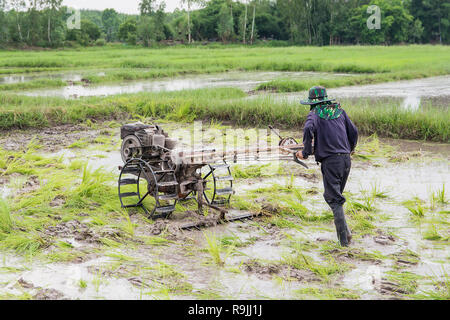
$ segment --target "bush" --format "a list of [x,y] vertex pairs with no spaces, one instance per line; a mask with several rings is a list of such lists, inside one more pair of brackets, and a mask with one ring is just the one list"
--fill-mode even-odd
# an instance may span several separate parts
[[105,46],[106,44],[106,40],[101,38],[99,40],[98,38],[95,42],[95,46]]

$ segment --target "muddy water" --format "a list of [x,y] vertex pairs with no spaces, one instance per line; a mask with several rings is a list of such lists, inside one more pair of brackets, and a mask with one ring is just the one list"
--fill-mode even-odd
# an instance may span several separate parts
[[[187,295],[171,294],[167,296],[154,294],[150,288],[140,288],[133,284],[140,279],[116,273],[108,275],[91,271],[95,269],[105,270],[107,265],[118,261],[102,254],[80,263],[56,263],[44,264],[37,259],[31,262],[2,252],[0,262],[0,294],[20,294],[25,291],[33,295],[42,291],[51,298],[88,299],[110,299],[197,298],[201,296],[240,299],[296,299],[295,290],[308,287],[320,287],[325,285],[315,281],[309,281],[307,277],[291,281],[282,280],[284,269],[273,271],[265,269],[248,270],[245,266],[249,261],[256,260],[262,263],[277,264],[293,251],[288,239],[294,239],[299,243],[310,241],[319,245],[327,241],[337,241],[333,223],[318,226],[313,224],[303,225],[300,230],[271,228],[260,219],[245,223],[236,222],[207,229],[219,237],[233,237],[249,244],[235,249],[228,257],[221,253],[226,266],[220,267],[212,264],[208,253],[204,231],[187,231],[167,247],[145,247],[139,246],[112,250],[134,257],[146,265],[160,260],[175,267],[184,274],[186,282],[192,284],[193,292]],[[445,273],[450,274],[448,243],[437,243],[423,239],[423,228],[412,220],[409,211],[400,203],[416,196],[424,200],[428,200],[429,192],[440,188],[450,180],[448,148],[440,148],[444,159],[431,159],[427,158],[399,163],[354,161],[352,170],[346,190],[358,196],[362,190],[370,190],[375,185],[388,194],[389,198],[376,200],[375,205],[378,209],[375,216],[385,216],[385,219],[374,222],[383,233],[392,232],[395,236],[395,241],[380,242],[377,235],[355,236],[352,247],[389,256],[402,250],[409,249],[419,254],[420,262],[401,270],[442,280]],[[358,291],[363,299],[384,299],[392,296],[379,293],[379,287],[387,271],[394,270],[395,264],[390,258],[377,264],[371,261],[349,260],[352,266],[351,270],[339,276],[335,283],[346,288]],[[74,160],[88,160],[91,166],[114,170],[121,162],[119,152],[62,149],[55,155],[63,157],[66,164]],[[304,206],[314,212],[320,212],[328,209],[322,198],[323,189],[321,179],[310,179],[297,175],[294,180],[294,185],[317,188],[318,193],[305,199]],[[235,191],[239,193],[265,186],[289,183],[290,176],[257,178],[235,181]],[[139,215],[130,217],[136,225],[136,234],[148,234],[149,224],[140,219]],[[318,251],[304,252],[319,261],[321,257]],[[296,164],[285,164],[285,169],[297,172]],[[85,245],[70,239],[64,239],[78,248]],[[311,169],[320,176],[319,167],[310,161]],[[87,288],[80,288],[80,279],[87,283]],[[240,213],[237,209],[231,213]],[[425,287],[422,283],[419,290]]]
[[292,79],[307,79],[313,77],[330,78],[334,77],[351,76],[346,74],[338,74],[307,72],[230,72],[226,73],[213,75],[203,75],[189,76],[158,80],[130,81],[114,84],[95,86],[74,85],[56,89],[42,90],[36,90],[25,92],[24,95],[35,96],[55,96],[67,98],[73,98],[89,96],[103,96],[130,93],[149,92],[172,91],[181,90],[220,87],[230,87],[239,88],[246,91],[251,90],[261,83],[269,81],[280,77]]
[[[421,79],[400,81],[360,86],[352,86],[335,88],[331,88],[327,90],[329,97],[336,98],[344,98],[367,97],[372,98],[391,97],[403,99],[402,107],[415,110],[420,106],[422,97],[443,97],[450,96],[450,76],[440,76]],[[285,99],[289,101],[298,101],[305,98],[305,93],[279,93],[281,94],[270,94],[277,99]]]
[[[0,84],[7,84],[22,83],[31,81],[36,80],[42,80],[47,79],[51,80],[74,81],[79,81],[83,78],[83,74],[79,73],[72,73],[53,73],[45,74],[23,75],[11,75],[0,77]],[[104,76],[105,74],[104,72],[100,72],[95,74],[99,76]]]

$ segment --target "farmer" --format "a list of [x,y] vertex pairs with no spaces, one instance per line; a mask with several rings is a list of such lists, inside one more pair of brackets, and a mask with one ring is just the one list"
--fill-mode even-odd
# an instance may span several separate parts
[[[321,169],[323,178],[324,190],[324,199],[333,211],[335,224],[338,238],[340,242],[341,246],[348,246],[352,238],[350,230],[347,225],[344,214],[343,205],[346,200],[342,194],[350,171],[351,163],[350,153],[353,152],[357,143],[358,134],[357,129],[348,116],[338,103],[333,100],[328,99],[325,87],[315,86],[310,89],[308,100],[300,102],[301,104],[310,105],[310,110],[304,128],[304,134],[303,138],[304,148],[296,154],[299,159],[306,159],[313,153],[316,161],[321,163]],[[314,149],[311,147],[314,142]]]

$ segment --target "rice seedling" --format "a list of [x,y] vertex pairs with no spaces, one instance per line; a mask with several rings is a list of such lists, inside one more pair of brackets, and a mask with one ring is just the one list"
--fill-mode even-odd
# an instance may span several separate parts
[[207,248],[206,248],[210,255],[213,262],[214,263],[219,266],[223,266],[225,263],[227,257],[231,254],[234,249],[234,246],[228,246],[228,248],[225,253],[225,255],[222,259],[221,254],[223,247],[221,243],[215,234],[211,232],[204,232],[203,235],[207,242]]
[[266,220],[269,224],[273,225],[279,228],[285,228],[292,229],[301,230],[303,229],[299,224],[285,218],[278,216],[272,216]]
[[399,272],[393,271],[389,271],[385,273],[385,278],[389,281],[395,284],[398,293],[407,294],[412,294],[416,292],[418,288],[417,280],[423,279],[423,276],[419,275],[407,271]]
[[365,251],[363,248],[351,247],[342,247],[336,242],[329,241],[325,243],[320,247],[320,253],[325,256],[344,257],[364,261],[371,261],[377,263],[381,262],[381,260],[388,258],[378,251],[370,252]]
[[330,282],[330,276],[343,273],[349,269],[348,265],[344,263],[338,263],[331,257],[324,261],[319,262],[308,256],[296,250],[295,254],[284,256],[282,262],[287,265],[300,270],[308,270],[312,272],[320,278],[325,282]]
[[429,195],[430,203],[430,209],[432,209],[432,210],[436,208],[436,205],[444,205],[448,204],[448,202],[445,193],[445,182],[442,187],[442,189],[440,189],[430,192],[430,197]]
[[166,246],[174,242],[163,237],[157,236],[141,236],[140,238],[143,240],[146,245],[155,246]]
[[326,300],[347,299],[359,299],[360,295],[356,292],[350,289],[337,287],[338,288],[326,288],[308,287],[310,288],[305,288],[294,290],[293,292],[296,297],[304,299],[315,299]]
[[361,211],[372,212],[376,211],[376,207],[374,205],[374,201],[375,197],[373,195],[363,192],[363,195],[362,202],[357,201],[353,198],[349,198],[347,202],[347,209],[351,211]]
[[137,261],[137,259],[133,257],[129,256],[119,252],[111,252],[104,254],[107,256],[115,259],[121,262],[133,262]]
[[417,204],[417,206],[416,207],[408,206],[406,207],[409,211],[414,217],[423,218],[425,215],[425,209],[421,204]]
[[373,216],[369,212],[362,210],[358,211],[354,210],[350,210],[348,214],[350,218],[348,222],[350,227],[358,236],[362,236],[371,234],[375,234],[376,227],[373,223]]
[[68,148],[76,148],[80,149],[85,148],[89,146],[89,141],[88,141],[84,138],[82,138],[78,140],[69,145]]
[[411,297],[415,299],[438,300],[450,300],[450,277],[447,272],[443,269],[443,276],[433,280],[432,283],[434,290],[423,290],[419,293],[411,295]]
[[406,265],[414,265],[420,262],[420,255],[415,252],[409,249],[404,249],[400,251],[390,255],[397,263],[397,264]]
[[4,294],[0,294],[0,300],[32,300],[33,298],[31,294],[26,292],[19,294],[18,295],[9,293]]
[[16,232],[9,234],[5,235],[0,243],[0,247],[6,249],[15,250],[18,254],[28,255],[28,257],[32,257],[37,254],[38,250],[46,245],[46,241],[37,234],[25,232]]
[[11,218],[11,214],[9,206],[6,202],[5,200],[0,197],[0,239],[3,237],[2,234],[11,232],[13,225],[12,219]]
[[273,176],[278,175],[280,170],[279,167],[269,163],[270,164],[244,166],[240,165],[235,165],[232,167],[233,173],[233,177],[237,179],[244,179],[264,177],[269,177]]
[[383,199],[388,198],[388,195],[386,191],[382,191],[381,188],[380,184],[376,183],[372,183],[372,188],[371,186],[370,194],[372,198],[379,198]]
[[87,287],[87,282],[85,280],[81,279],[78,281],[78,285],[80,289],[86,289]]
[[59,248],[57,249],[52,250],[49,252],[44,254],[43,256],[47,261],[52,262],[71,262],[76,261],[86,255],[86,253],[75,250],[71,248]]
[[[447,240],[442,236],[440,235],[435,225],[432,225],[424,232],[423,237],[426,240],[436,241],[441,240]],[[448,240],[448,237],[447,238]]]

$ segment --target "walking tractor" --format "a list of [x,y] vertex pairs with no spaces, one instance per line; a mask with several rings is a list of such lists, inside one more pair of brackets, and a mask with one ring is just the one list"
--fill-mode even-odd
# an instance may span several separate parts
[[[198,205],[198,212],[201,213],[203,206],[208,206],[220,212],[220,219],[225,220],[251,218],[252,214],[231,218],[224,217],[227,211],[223,209],[230,201],[233,192],[233,179],[229,162],[237,162],[249,160],[263,161],[278,160],[293,160],[307,168],[305,164],[296,157],[295,153],[303,148],[293,137],[282,138],[270,125],[269,127],[280,139],[277,146],[252,147],[228,151],[211,149],[195,150],[177,150],[177,140],[172,138],[158,125],[149,125],[141,123],[134,123],[121,126],[121,156],[124,164],[119,167],[118,193],[122,207],[127,208],[137,207],[142,209],[152,218],[168,218],[175,209],[176,202],[194,199]],[[155,200],[143,202],[149,197]]]

